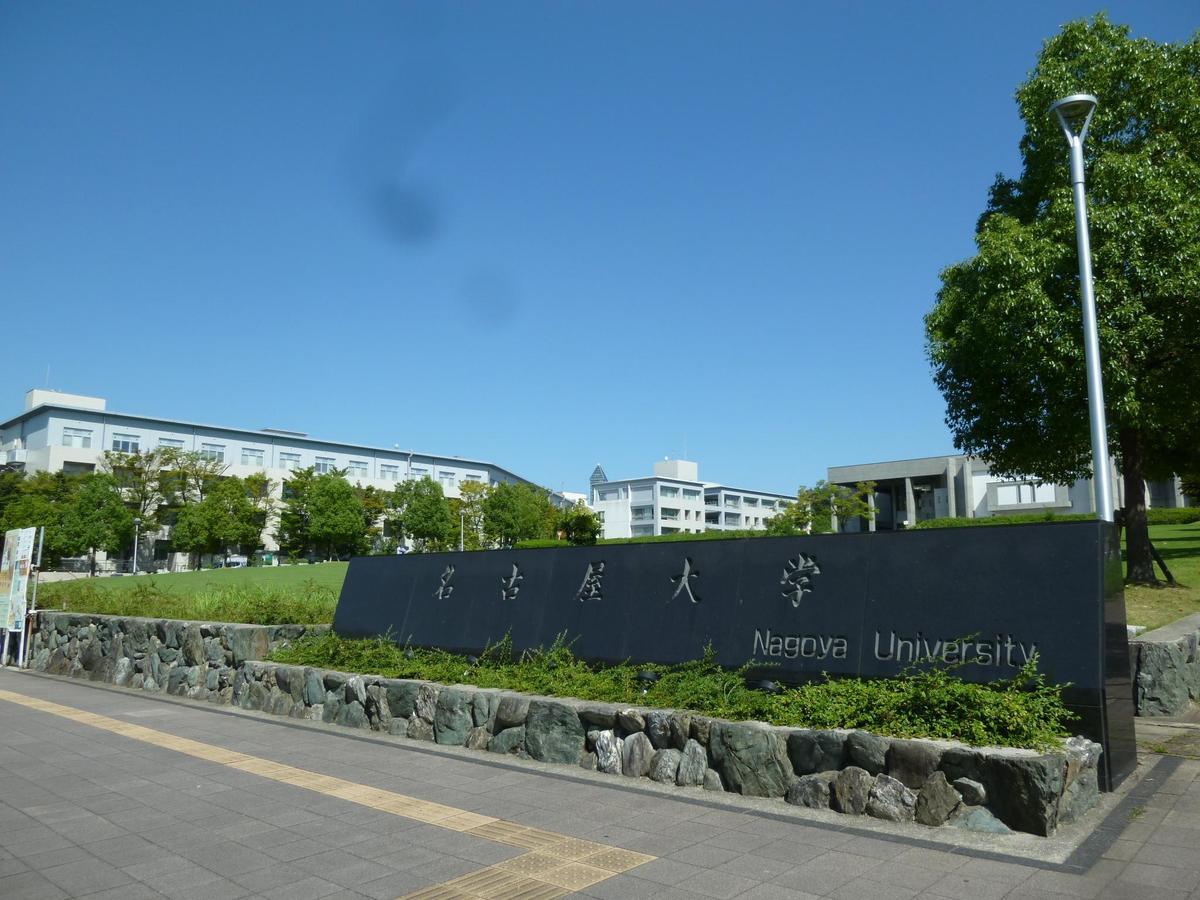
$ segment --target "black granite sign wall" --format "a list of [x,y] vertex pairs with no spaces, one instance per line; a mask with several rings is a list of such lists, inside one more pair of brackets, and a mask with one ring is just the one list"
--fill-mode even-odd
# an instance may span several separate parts
[[750,660],[770,663],[770,678],[796,683],[823,675],[892,676],[924,658],[970,663],[957,672],[976,682],[1012,677],[1035,652],[1049,680],[1070,684],[1065,697],[1081,719],[1075,730],[1103,744],[1102,781],[1111,789],[1134,765],[1132,699],[1119,552],[1115,527],[1097,521],[849,535],[831,535],[354,558],[350,565],[332,627],[343,636],[392,635],[397,641],[475,653],[509,634],[517,650],[548,645],[565,632],[578,656],[594,660],[674,663],[696,658],[711,642],[721,663],[734,668]]

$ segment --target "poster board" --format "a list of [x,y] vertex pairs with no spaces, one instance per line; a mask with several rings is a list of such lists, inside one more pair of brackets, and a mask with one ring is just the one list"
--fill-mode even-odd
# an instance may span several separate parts
[[29,582],[33,561],[36,527],[21,529],[11,529],[5,535],[3,552],[0,556],[0,619],[6,632],[23,632],[25,625]]

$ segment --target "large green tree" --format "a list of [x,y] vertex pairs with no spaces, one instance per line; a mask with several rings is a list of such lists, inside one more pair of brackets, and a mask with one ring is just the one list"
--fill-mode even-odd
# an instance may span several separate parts
[[870,515],[870,499],[874,494],[875,482],[859,482],[852,488],[842,485],[836,485],[820,480],[813,487],[801,486],[798,490],[796,500],[770,519],[765,526],[767,533],[776,536],[790,536],[812,533],[827,533],[833,530],[835,516],[839,523],[857,517],[866,517]]
[[[15,528],[44,526],[43,565],[57,565],[61,558],[77,552],[62,527],[64,512],[71,505],[72,497],[80,482],[82,476],[59,473],[38,472],[27,476],[17,475],[15,493],[9,492],[0,515],[0,533]],[[11,479],[4,479],[10,490],[14,483]]]
[[484,520],[483,524],[485,537],[490,541],[503,547],[511,547],[521,540],[555,537],[557,513],[550,501],[548,491],[526,483],[512,484],[501,483],[491,489],[482,504]]
[[200,553],[225,554],[236,549],[248,555],[262,547],[262,532],[266,525],[270,484],[266,476],[256,474],[244,479],[234,477],[222,478],[210,484],[203,499],[179,508],[172,532],[172,543],[175,548],[191,553],[198,566]]
[[1066,141],[1047,109],[1057,97],[1092,92],[1100,99],[1084,148],[1109,445],[1122,470],[1129,581],[1155,581],[1145,511],[1144,479],[1200,468],[1200,63],[1200,36],[1180,45],[1130,38],[1129,29],[1099,17],[1070,23],[1044,45],[1036,67],[1015,94],[1026,129],[1020,144],[1022,171],[1016,178],[998,177],[976,231],[977,255],[944,271],[936,305],[926,318],[928,351],[957,447],[987,460],[994,473],[1063,482],[1090,474],[1090,446],[1074,217]]
[[109,474],[95,473],[82,476],[68,498],[59,522],[63,547],[71,554],[88,553],[90,574],[95,575],[95,556],[97,549],[116,554],[131,544],[134,536],[133,515],[124,503],[116,480]]
[[600,536],[602,529],[599,517],[580,499],[572,507],[562,510],[558,518],[557,529],[571,545],[594,545]]
[[391,520],[398,536],[411,538],[415,550],[421,552],[441,550],[457,545],[458,540],[459,520],[452,515],[450,504],[444,496],[441,486],[428,476],[421,479],[405,481],[397,485],[390,498]]
[[339,474],[327,473],[314,477],[307,491],[307,504],[309,535],[313,547],[329,557],[365,552],[368,529],[363,503],[356,489]]

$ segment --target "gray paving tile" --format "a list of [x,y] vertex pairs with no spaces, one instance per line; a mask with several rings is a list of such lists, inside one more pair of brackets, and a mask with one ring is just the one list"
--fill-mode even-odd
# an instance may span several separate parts
[[927,893],[933,896],[949,898],[953,900],[998,900],[1015,887],[1012,883],[994,881],[986,878],[962,876],[956,872],[945,875],[927,889]]
[[42,875],[69,895],[75,896],[128,884],[133,881],[132,877],[119,869],[91,857],[40,870]]
[[696,895],[724,900],[739,896],[751,888],[761,883],[760,879],[752,879],[726,872],[710,870],[686,879],[675,886],[681,889],[691,892]]
[[24,872],[5,878],[2,886],[6,895],[23,900],[61,900],[68,897],[67,893],[39,873],[33,872]]
[[911,900],[919,895],[918,891],[901,885],[862,878],[857,878],[843,884],[829,893],[829,897],[839,900]]

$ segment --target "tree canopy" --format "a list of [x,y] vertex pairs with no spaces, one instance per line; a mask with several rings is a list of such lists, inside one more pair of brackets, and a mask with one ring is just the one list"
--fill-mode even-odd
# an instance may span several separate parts
[[525,483],[513,484],[501,483],[491,488],[483,502],[484,530],[486,538],[501,547],[511,547],[522,540],[554,537],[556,513],[546,490]]
[[1073,200],[1069,181],[1067,144],[1048,106],[1058,98],[1075,93],[1095,93],[1099,101],[1085,145],[1087,187],[1109,445],[1123,472],[1130,580],[1154,580],[1145,513],[1144,478],[1200,469],[1200,191],[1200,37],[1176,45],[1131,38],[1128,29],[1102,16],[1069,23],[1044,45],[1036,67],[1015,94],[1026,129],[1020,143],[1022,170],[1016,178],[997,177],[976,231],[977,255],[944,270],[936,305],[926,318],[927,348],[957,448],[986,460],[994,473],[1063,482],[1090,475],[1090,446]]

